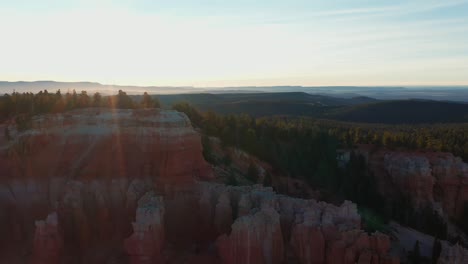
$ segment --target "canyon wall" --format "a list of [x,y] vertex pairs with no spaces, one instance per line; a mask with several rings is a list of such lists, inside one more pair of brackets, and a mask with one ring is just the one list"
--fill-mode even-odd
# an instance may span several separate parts
[[[179,219],[187,219],[195,209],[184,210],[188,206],[195,179],[210,179],[214,176],[211,168],[203,158],[200,136],[192,127],[189,120],[183,113],[153,109],[135,110],[90,108],[71,111],[66,113],[35,116],[20,132],[13,121],[0,125],[9,127],[9,139],[0,134],[0,233],[0,254],[8,254],[2,250],[14,242],[36,248],[40,245],[34,241],[45,241],[40,235],[50,229],[48,224],[35,225],[35,220],[44,219],[52,212],[56,214],[65,247],[61,253],[68,256],[75,255],[82,258],[71,263],[92,263],[86,256],[105,251],[95,245],[109,245],[109,250],[119,250],[124,241],[133,231],[132,224],[140,214],[134,215],[138,207],[138,200],[149,190],[165,195],[165,203],[171,207],[165,211],[165,217],[170,220],[169,231],[176,229],[171,223],[181,224]],[[118,241],[117,245],[110,245],[111,241]]]
[[[34,117],[28,129],[18,132],[13,124],[9,124],[11,140],[0,139],[0,228],[3,235],[0,239],[0,263],[8,251],[17,256],[25,256],[29,263],[130,263],[134,264],[153,263],[356,263],[398,263],[398,259],[389,255],[391,243],[389,237],[378,233],[370,235],[361,230],[361,220],[355,204],[347,201],[338,206],[312,200],[293,198],[275,193],[272,189],[257,185],[237,187],[201,181],[213,179],[212,169],[203,159],[200,137],[191,126],[186,116],[176,111],[83,109],[61,114]],[[23,258],[8,263],[25,263]],[[17,245],[10,250],[5,250],[8,245]]]
[[426,206],[430,206],[436,209],[456,220],[460,220],[462,214],[465,206],[468,202],[468,164],[463,162],[460,157],[456,157],[449,153],[435,152],[409,152],[380,150],[358,149],[358,153],[362,154],[367,158],[371,172],[376,177],[380,192],[386,197],[395,197],[399,195],[403,195],[409,198],[413,205],[417,208],[422,208]]
[[[225,197],[229,197],[231,206],[231,212],[236,218],[231,226],[231,232],[219,235],[216,241],[219,255],[223,263],[357,263],[399,263],[398,258],[390,256],[389,252],[391,244],[389,237],[379,233],[369,235],[361,230],[361,220],[355,204],[345,201],[342,205],[337,206],[313,200],[299,199],[277,194],[270,189],[259,185],[252,186],[236,187],[210,183],[198,182],[197,187],[199,191],[205,198],[200,199],[200,210],[206,212],[215,212],[218,205],[224,202]],[[211,214],[215,217],[212,221],[217,221],[217,214]],[[211,197],[207,203],[206,196]]]
[[456,245],[452,245],[447,242],[443,241],[445,242],[442,242],[442,248],[440,256],[437,263],[440,264],[449,264],[468,263],[468,250],[457,244]]

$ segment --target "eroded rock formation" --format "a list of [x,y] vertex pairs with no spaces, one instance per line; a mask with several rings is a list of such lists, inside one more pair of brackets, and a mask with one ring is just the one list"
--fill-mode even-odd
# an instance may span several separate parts
[[32,264],[57,264],[61,263],[61,259],[63,255],[63,239],[62,234],[59,227],[57,214],[55,212],[50,214],[49,214],[45,220],[40,220],[35,222],[36,229],[35,231],[33,245],[33,255],[31,261]]
[[375,152],[362,149],[358,151],[366,156],[371,170],[378,181],[380,192],[387,197],[393,197],[397,194],[402,194],[409,198],[416,208],[421,208],[425,206],[435,206],[436,203],[440,203],[445,214],[454,219],[459,219],[463,213],[464,207],[468,202],[468,164],[463,162],[459,157],[456,157],[449,153],[425,152],[401,152],[381,150]]
[[209,177],[211,173],[201,154],[201,144],[199,136],[192,128],[188,119],[184,114],[174,111],[161,111],[157,109],[134,110],[116,109],[82,109],[60,114],[51,114],[34,117],[30,129],[18,132],[14,126],[10,127],[12,139],[0,148],[6,152],[0,158],[0,175],[15,179],[20,179],[61,177],[77,179],[153,177],[164,182],[175,182],[182,184],[196,177]]
[[[74,254],[78,256],[93,255],[93,248],[99,245],[117,244],[132,233],[132,223],[137,208],[137,201],[148,191],[153,190],[168,196],[168,203],[177,209],[165,213],[169,219],[187,219],[186,215],[179,217],[178,212],[187,210],[178,204],[186,205],[186,200],[195,200],[189,196],[195,180],[201,178],[208,179],[212,177],[211,167],[203,160],[200,136],[193,130],[188,119],[184,114],[174,111],[161,111],[157,109],[134,110],[110,109],[82,109],[60,114],[52,114],[33,117],[30,128],[18,132],[14,123],[9,123],[10,140],[0,140],[0,211],[9,214],[0,214],[1,232],[0,244],[9,242],[6,238],[23,243],[32,239],[35,231],[33,221],[44,218],[50,211],[56,211],[58,220],[63,231],[63,238],[68,254]],[[89,259],[82,258],[83,262],[91,263]]]
[[133,224],[133,234],[123,242],[125,250],[130,257],[130,264],[136,264],[164,263],[163,262],[162,250],[165,242],[164,219],[165,208],[164,205],[163,198],[159,196],[155,196],[153,192],[148,192],[139,200],[136,212],[136,219]]
[[[63,114],[34,117],[30,130],[21,131],[10,129],[12,139],[0,145],[0,209],[11,213],[0,216],[3,238],[14,238],[19,241],[34,240],[34,263],[59,263],[62,253],[77,263],[105,263],[122,255],[119,261],[125,263],[127,256],[131,263],[189,263],[191,259],[196,263],[317,263],[393,263],[398,261],[389,256],[389,238],[381,234],[368,235],[361,231],[361,220],[354,203],[346,202],[338,206],[312,200],[299,199],[277,194],[271,189],[256,185],[237,187],[198,181],[211,178],[211,169],[203,159],[200,138],[192,128],[186,116],[175,111],[82,109]],[[34,230],[34,220],[43,218],[51,212],[55,212],[45,221],[38,221]]]
[[[388,236],[379,233],[368,235],[360,229],[360,217],[357,211],[356,205],[350,202],[345,202],[340,206],[336,206],[322,202],[293,198],[274,193],[271,189],[259,186],[229,187],[223,185],[208,183],[198,183],[197,187],[200,193],[214,197],[229,196],[232,205],[237,211],[238,218],[233,222],[231,234],[220,234],[217,240],[218,253],[224,263],[281,263],[285,261],[293,261],[301,263],[357,263],[399,263],[399,259],[389,255],[390,243]],[[203,203],[203,206],[216,207],[216,199],[211,203]],[[204,211],[211,211],[205,207]]]
[[429,161],[426,157],[414,155],[415,156],[405,155],[402,153],[386,153],[384,156],[384,167],[386,171],[391,178],[392,182],[398,186],[401,190],[410,194],[410,198],[417,207],[420,207],[428,203],[433,203],[433,191],[435,180],[431,173],[432,171]]
[[440,264],[457,264],[468,263],[468,250],[464,248],[458,244],[452,246],[447,242],[443,242],[442,245],[442,250],[439,258],[437,263]]
[[280,217],[273,207],[265,206],[258,211],[238,218],[232,226],[232,231],[230,235],[225,234],[219,237],[217,241],[218,251],[223,262],[227,264],[242,263],[277,263],[282,263],[284,256],[284,251],[283,240],[280,223]]

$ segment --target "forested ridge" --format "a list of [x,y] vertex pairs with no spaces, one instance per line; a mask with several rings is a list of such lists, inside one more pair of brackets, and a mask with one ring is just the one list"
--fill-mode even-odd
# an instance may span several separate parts
[[32,115],[48,113],[58,113],[80,108],[95,107],[105,107],[130,109],[137,108],[146,108],[161,107],[158,99],[151,96],[145,92],[139,102],[135,102],[131,96],[128,95],[120,89],[116,95],[108,96],[103,96],[97,92],[92,95],[88,95],[87,91],[82,91],[78,93],[74,90],[64,94],[59,90],[51,94],[45,90],[37,93],[21,93],[15,92],[11,94],[6,94],[0,97],[0,121],[20,115]]
[[[282,116],[258,118],[254,118],[246,114],[234,115],[221,115],[211,111],[201,113],[195,107],[185,102],[173,104],[174,109],[185,112],[196,126],[203,128],[208,134],[219,136],[224,142],[238,146],[259,155],[258,151],[263,151],[261,146],[249,146],[245,141],[255,142],[264,140],[265,135],[268,135],[270,140],[281,141],[281,136],[299,137],[302,135],[297,135],[298,131],[314,131],[332,138],[333,144],[342,148],[349,148],[357,144],[372,144],[392,149],[414,150],[425,151],[423,150],[449,152],[468,162],[468,123],[445,124],[393,125],[357,123],[299,117],[286,117]],[[236,131],[235,138],[230,134],[233,129]],[[264,155],[271,155],[269,151]]]
[[[398,128],[387,126],[364,125],[323,120],[314,120],[306,118],[256,118],[246,115],[219,115],[213,112],[201,112],[187,103],[175,103],[172,108],[187,114],[194,126],[199,127],[205,134],[220,138],[222,144],[242,149],[266,161],[285,175],[306,180],[311,186],[345,199],[349,199],[366,208],[370,208],[385,221],[390,219],[394,219],[403,224],[440,238],[446,238],[447,230],[445,221],[431,207],[415,211],[407,198],[403,196],[395,201],[387,200],[378,193],[374,178],[369,172],[362,156],[352,154],[350,162],[344,167],[338,166],[336,156],[337,148],[350,148],[355,144],[363,143],[380,145],[387,148],[424,149],[455,151],[458,140],[465,143],[464,138],[468,138],[466,125],[404,126]],[[446,138],[446,133],[453,133],[454,137],[450,139]],[[377,223],[369,228],[379,228]]]
[[468,104],[464,103],[448,102],[424,100],[414,100],[396,100],[386,101],[364,104],[338,109],[335,113],[331,112],[323,117],[336,120],[347,121],[371,123],[400,124],[415,124],[468,122]]

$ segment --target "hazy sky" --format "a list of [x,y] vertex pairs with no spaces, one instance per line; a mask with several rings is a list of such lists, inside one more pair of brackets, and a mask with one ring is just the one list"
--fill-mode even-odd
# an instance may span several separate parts
[[212,86],[253,85],[437,85],[468,84],[468,0],[352,0],[282,0],[250,0],[216,1],[212,0],[160,1],[156,0],[84,1],[50,0],[35,1],[17,0],[8,1],[0,0],[0,80],[14,81],[21,80],[93,81],[109,84]]

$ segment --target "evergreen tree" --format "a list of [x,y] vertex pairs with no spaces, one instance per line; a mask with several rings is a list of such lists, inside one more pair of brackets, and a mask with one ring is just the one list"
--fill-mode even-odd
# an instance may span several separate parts
[[132,109],[135,107],[132,98],[126,94],[127,93],[119,89],[117,97],[117,108],[124,109]]
[[8,126],[5,126],[4,133],[4,135],[7,141],[10,141],[11,139],[11,138],[10,132]]
[[226,184],[232,186],[238,186],[238,182],[233,172],[231,171],[230,170],[228,177],[226,181]]
[[257,183],[259,175],[258,169],[256,165],[252,162],[250,162],[247,173],[247,179],[255,183]]
[[436,264],[440,256],[442,250],[442,246],[440,240],[437,239],[437,236],[434,240],[434,242],[432,250],[432,263]]
[[203,150],[202,154],[203,154],[205,160],[210,163],[216,165],[216,161],[214,156],[213,154],[211,142],[208,136],[204,135],[203,134],[201,139],[202,143],[202,146]]
[[420,252],[420,243],[418,239],[415,243],[415,244],[412,251],[410,252],[409,257],[410,260],[412,264],[420,264],[422,260]]
[[143,97],[141,103],[141,107],[144,108],[153,108],[155,107],[155,103],[152,97],[146,92],[144,92]]
[[267,187],[271,187],[272,185],[272,178],[271,174],[267,171],[266,170],[263,182],[263,185]]
[[92,105],[95,107],[100,107],[102,103],[102,97],[100,93],[98,92],[96,92],[93,96],[93,100]]

